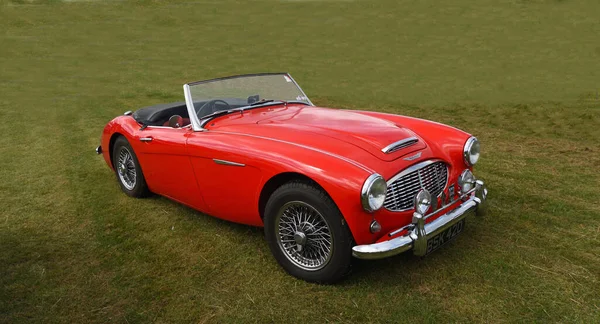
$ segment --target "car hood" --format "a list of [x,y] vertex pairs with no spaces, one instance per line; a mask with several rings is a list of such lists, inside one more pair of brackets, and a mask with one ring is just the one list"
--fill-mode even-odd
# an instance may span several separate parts
[[[427,147],[424,139],[410,129],[384,119],[345,110],[291,105],[282,109],[261,109],[244,113],[245,116],[232,116],[213,125],[224,130],[233,130],[265,137],[288,141],[293,137],[293,142],[330,151],[332,143],[323,143],[329,138],[344,142],[362,149],[377,158],[384,161],[392,161],[406,155]],[[411,137],[416,138],[416,142],[406,147],[398,149],[390,153],[384,153],[382,150],[391,144]],[[256,125],[251,128],[249,124]]]

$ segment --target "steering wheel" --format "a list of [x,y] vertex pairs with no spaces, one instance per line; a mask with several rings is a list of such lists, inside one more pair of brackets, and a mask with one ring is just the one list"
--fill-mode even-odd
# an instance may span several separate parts
[[196,113],[199,118],[204,117],[200,114],[204,109],[209,108],[210,112],[205,115],[211,114],[219,110],[215,110],[216,106],[216,103],[223,104],[228,108],[224,110],[229,110],[233,108],[228,104],[228,103],[223,100],[219,99],[213,99],[215,100],[210,100],[208,101],[199,108],[196,112]]

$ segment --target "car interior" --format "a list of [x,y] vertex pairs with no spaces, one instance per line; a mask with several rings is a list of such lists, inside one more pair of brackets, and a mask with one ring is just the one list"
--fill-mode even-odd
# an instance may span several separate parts
[[[155,126],[176,127],[174,128],[184,127],[190,124],[190,120],[185,101],[172,103],[160,104],[139,109],[133,113],[132,117],[139,123],[145,126]],[[214,113],[221,110],[226,110],[246,106],[259,100],[259,95],[249,97],[245,100],[236,98],[227,98],[224,100],[217,99],[217,100],[202,101],[194,102],[195,108],[200,117]]]
[[181,117],[181,122],[178,127],[184,127],[190,124],[190,120],[185,102],[177,102],[175,103],[160,104],[158,105],[152,106],[139,109],[133,113],[132,117],[140,124],[148,126],[169,126],[173,127],[169,122],[172,116],[177,116]]

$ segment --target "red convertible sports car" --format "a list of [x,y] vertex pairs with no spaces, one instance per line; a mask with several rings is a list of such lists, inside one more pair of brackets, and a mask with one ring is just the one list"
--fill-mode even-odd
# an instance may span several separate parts
[[465,217],[470,214],[484,214],[487,190],[483,182],[473,177],[472,168],[479,158],[481,146],[476,138],[458,129],[422,119],[375,112],[330,109],[315,106],[288,73],[266,73],[235,76],[184,84],[185,102],[163,104],[140,109],[115,118],[105,126],[97,152],[114,171],[121,188],[130,197],[143,197],[153,193],[165,196],[207,214],[233,222],[264,227],[266,239],[275,258],[288,273],[307,281],[328,283],[337,281],[349,272],[353,256],[362,259],[384,258],[410,250],[417,256],[427,255],[462,232],[465,225]]

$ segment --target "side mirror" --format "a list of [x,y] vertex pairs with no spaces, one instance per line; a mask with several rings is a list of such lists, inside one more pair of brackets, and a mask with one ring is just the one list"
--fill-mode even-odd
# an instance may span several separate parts
[[174,128],[180,128],[183,123],[183,118],[179,115],[174,115],[170,117],[168,122],[168,126]]

